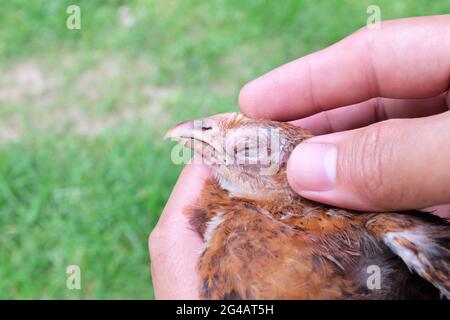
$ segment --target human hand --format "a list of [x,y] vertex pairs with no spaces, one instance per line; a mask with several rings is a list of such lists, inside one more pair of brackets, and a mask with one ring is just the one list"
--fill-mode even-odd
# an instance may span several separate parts
[[[315,134],[326,134],[309,139],[294,150],[288,162],[288,180],[293,189],[306,198],[341,207],[369,211],[389,211],[422,208],[450,203],[450,95],[448,91],[450,84],[450,15],[444,15],[388,21],[382,23],[379,30],[362,29],[330,47],[299,59],[278,68],[251,82],[242,89],[239,99],[242,111],[249,116],[285,120],[294,120],[295,124],[311,130]],[[450,214],[450,210],[441,207],[440,215]],[[388,120],[396,118],[417,118]]]
[[[335,133],[312,138],[294,151],[288,164],[288,177],[293,189],[307,198],[344,207],[374,211],[416,208],[450,202],[450,123],[448,90],[450,78],[450,15],[445,16],[417,18],[384,22],[380,30],[362,30],[328,48],[285,65],[246,85],[240,93],[240,106],[246,115],[283,120],[303,119],[293,121],[317,134]],[[159,221],[149,238],[152,275],[156,299],[198,299],[198,276],[196,267],[203,241],[190,227],[182,209],[194,202],[210,172],[202,165],[188,165],[181,174]],[[320,168],[324,151],[336,147],[336,165],[333,156],[327,158],[331,164],[330,175],[335,182],[330,184]],[[420,118],[409,120],[382,120],[394,118]]]
[[189,164],[184,168],[159,220],[157,225],[153,230],[149,238],[149,247],[151,263],[151,269],[155,298],[160,299],[198,299],[198,278],[197,265],[203,242],[199,235],[190,227],[188,217],[182,212],[186,207],[194,203],[199,195],[205,181],[209,176],[209,169],[203,165],[197,164]]

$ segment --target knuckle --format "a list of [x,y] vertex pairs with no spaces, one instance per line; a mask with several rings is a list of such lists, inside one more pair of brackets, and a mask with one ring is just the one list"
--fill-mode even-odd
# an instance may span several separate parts
[[362,130],[359,138],[353,140],[346,152],[343,165],[348,181],[356,194],[364,200],[377,207],[381,199],[385,200],[392,194],[388,180],[386,169],[392,159],[391,144],[389,138],[389,127],[383,123],[378,123]]

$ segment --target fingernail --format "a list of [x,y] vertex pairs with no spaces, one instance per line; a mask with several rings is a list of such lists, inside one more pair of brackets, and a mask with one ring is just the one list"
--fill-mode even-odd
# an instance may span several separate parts
[[287,173],[289,182],[296,192],[306,191],[327,191],[333,189],[336,183],[336,164],[337,154],[336,147],[331,144],[303,143],[296,147],[289,158]]

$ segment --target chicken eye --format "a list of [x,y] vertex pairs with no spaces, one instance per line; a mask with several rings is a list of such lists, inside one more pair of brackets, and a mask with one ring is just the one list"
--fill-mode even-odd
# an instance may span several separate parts
[[203,130],[201,131],[205,131],[210,130],[213,128],[211,126],[203,125],[201,129]]

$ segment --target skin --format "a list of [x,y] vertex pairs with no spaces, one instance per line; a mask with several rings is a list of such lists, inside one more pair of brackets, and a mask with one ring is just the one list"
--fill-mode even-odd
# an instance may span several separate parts
[[[312,138],[295,149],[288,163],[288,180],[294,190],[306,198],[346,208],[377,212],[432,207],[439,215],[450,216],[450,181],[449,161],[450,157],[450,96],[448,92],[450,85],[450,15],[385,21],[378,30],[362,29],[330,47],[288,63],[247,84],[241,91],[239,101],[243,113],[252,117],[291,121],[321,136]],[[156,299],[197,299],[198,295],[196,266],[202,242],[198,235],[191,230],[182,209],[194,202],[209,174],[209,169],[200,165],[187,165],[177,183],[156,227],[149,238],[153,282]]]

